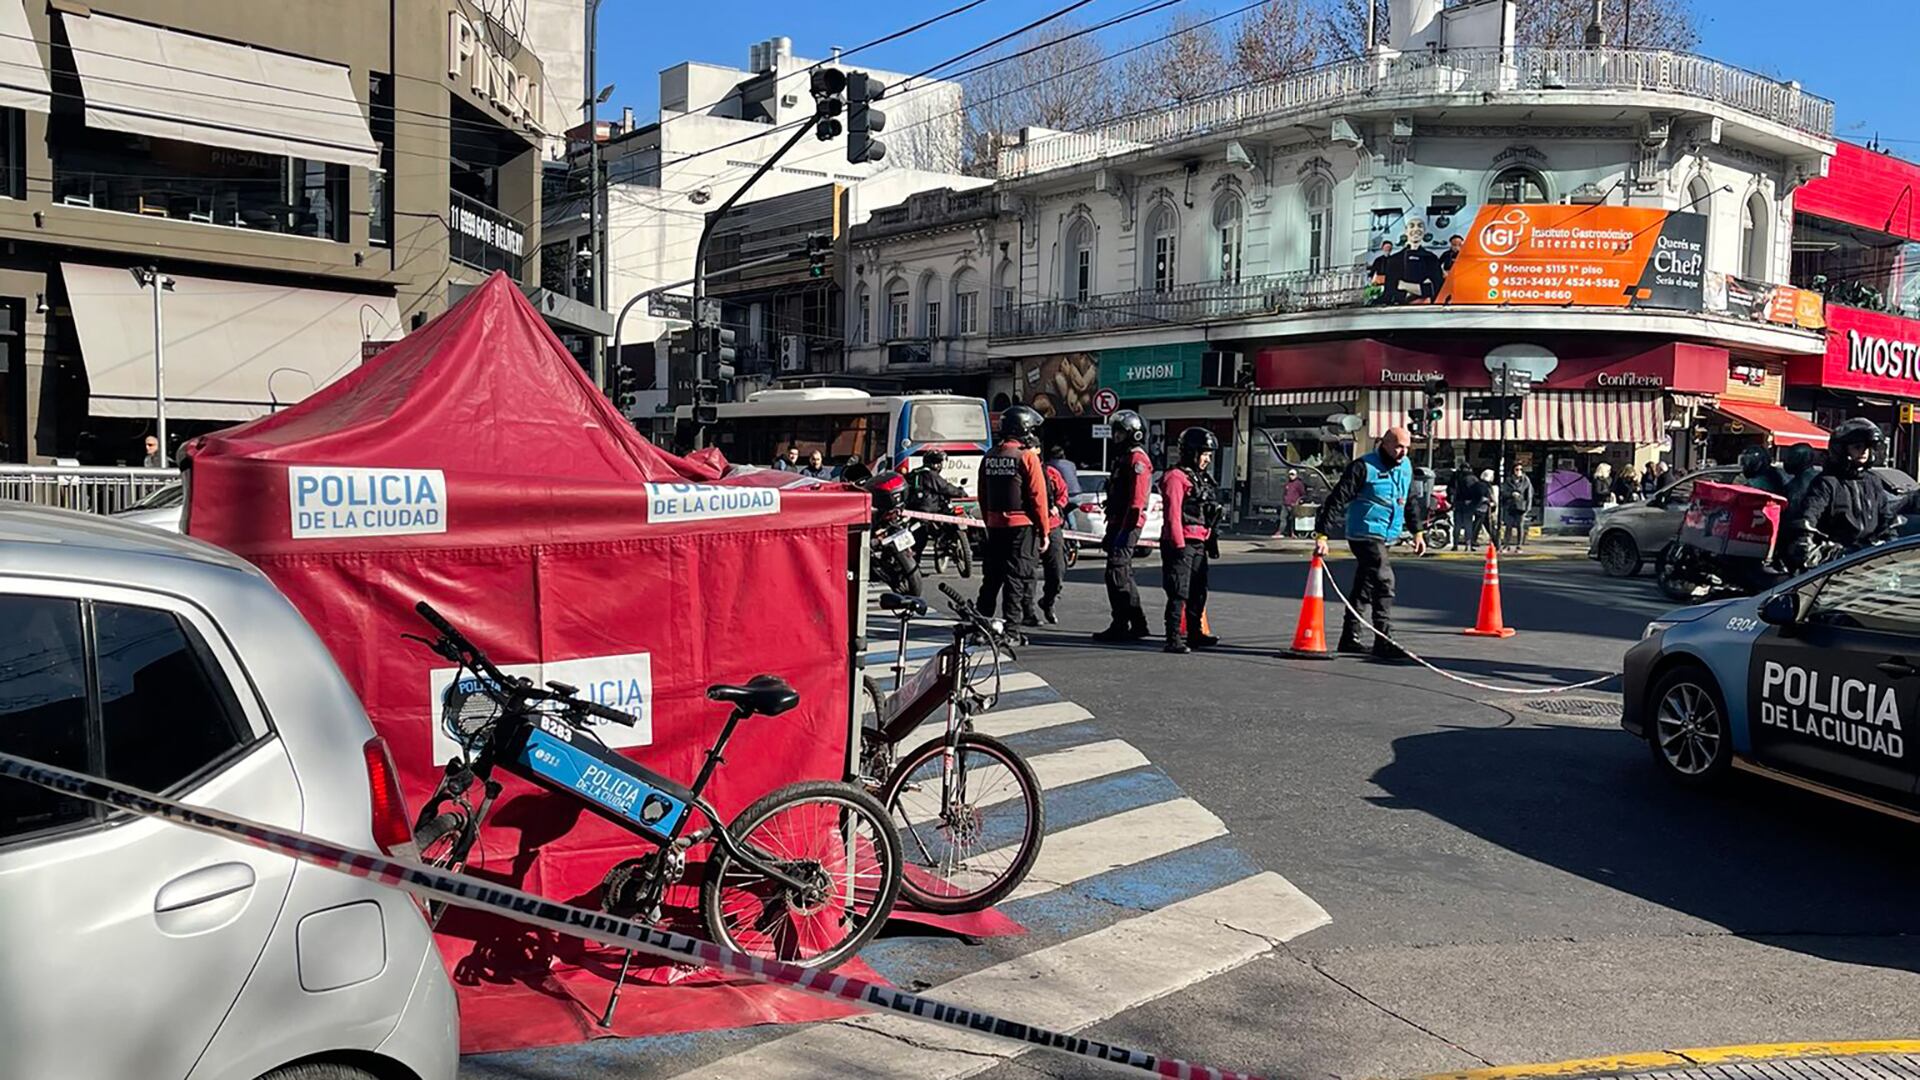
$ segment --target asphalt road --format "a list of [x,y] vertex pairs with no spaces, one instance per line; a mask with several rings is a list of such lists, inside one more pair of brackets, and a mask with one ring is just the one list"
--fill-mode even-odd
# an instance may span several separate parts
[[[1769,1041],[1877,1038],[1913,1034],[1920,991],[1920,887],[1911,827],[1742,776],[1721,791],[1697,794],[1670,786],[1612,716],[1564,717],[1535,710],[1537,696],[1482,693],[1421,670],[1353,659],[1316,663],[1275,658],[1291,637],[1306,571],[1301,552],[1258,545],[1216,564],[1210,619],[1226,646],[1212,653],[1169,657],[1150,647],[1099,647],[1083,635],[1106,621],[1096,563],[1079,566],[1060,610],[1076,633],[1040,632],[1021,660],[1143,752],[1223,820],[1252,859],[1290,879],[1329,911],[1334,921],[1254,963],[1098,1025],[1097,1033],[1122,1043],[1285,1076],[1377,1077],[1648,1049]],[[1478,563],[1399,559],[1403,642],[1443,667],[1495,681],[1552,685],[1618,670],[1619,655],[1666,605],[1648,580],[1612,581],[1582,559],[1504,565],[1505,616],[1521,633],[1503,642],[1466,638],[1481,583]],[[993,1078],[1091,1075],[1042,1054],[983,1074]],[[1145,594],[1156,622],[1161,594],[1149,560]],[[1344,588],[1353,564],[1332,564]]]

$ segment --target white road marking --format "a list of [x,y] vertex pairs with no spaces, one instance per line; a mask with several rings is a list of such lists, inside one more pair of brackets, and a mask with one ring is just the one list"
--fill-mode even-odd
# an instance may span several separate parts
[[1039,780],[1043,791],[1081,782],[1148,765],[1149,761],[1139,750],[1123,740],[1107,740],[1026,758]]
[[1046,893],[1121,867],[1130,866],[1228,834],[1224,823],[1195,800],[1184,797],[1119,813],[1047,835],[1028,877],[1008,895],[1007,902]]
[[[980,1007],[1000,1016],[1071,1033],[1241,966],[1285,942],[1331,921],[1323,908],[1278,874],[1264,873],[961,977],[928,992],[928,996],[957,1005]],[[680,1080],[810,1080],[815,1077],[956,1080],[982,1073],[1027,1051],[1019,1045],[892,1016],[864,1016],[815,1027],[762,1045],[683,1074]],[[1253,1062],[1206,1062],[1218,1066],[1252,1066]],[[1161,1051],[1194,1053],[1186,1047],[1153,1047]]]
[[974,729],[982,733],[1002,738],[1022,733],[1092,719],[1092,714],[1082,706],[1069,701],[1059,701],[1009,709],[991,711],[974,718]]

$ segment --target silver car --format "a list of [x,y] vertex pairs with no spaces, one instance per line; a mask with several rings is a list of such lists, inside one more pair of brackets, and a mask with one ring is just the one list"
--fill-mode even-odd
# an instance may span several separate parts
[[1678,534],[1681,522],[1690,503],[1694,482],[1704,479],[1720,483],[1734,483],[1740,475],[1737,467],[1717,467],[1684,475],[1646,500],[1599,508],[1590,535],[1588,558],[1597,560],[1608,575],[1622,578],[1636,575],[1643,565],[1656,561]]
[[[451,1080],[457,1067],[457,1015],[453,991],[421,910],[406,894],[233,841],[118,812],[11,780],[0,780],[0,1074],[19,1078],[241,1080],[272,1077]],[[386,749],[320,639],[269,581],[246,562],[200,542],[98,517],[18,507],[0,510],[0,751],[106,777],[182,800],[360,847],[406,851],[412,832]]]

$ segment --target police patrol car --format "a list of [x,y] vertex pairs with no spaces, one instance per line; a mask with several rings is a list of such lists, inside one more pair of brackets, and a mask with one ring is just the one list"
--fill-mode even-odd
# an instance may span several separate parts
[[1673,610],[1647,626],[1642,640],[1625,655],[1623,728],[1646,739],[1662,771],[1687,784],[1705,784],[1737,768],[1920,823],[1920,744],[1909,742],[1920,719],[1920,539],[1908,539],[1859,552],[1755,596]]

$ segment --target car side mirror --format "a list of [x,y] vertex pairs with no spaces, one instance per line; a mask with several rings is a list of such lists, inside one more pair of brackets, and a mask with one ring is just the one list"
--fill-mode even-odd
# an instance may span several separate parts
[[1800,624],[1805,618],[1809,599],[1798,592],[1790,590],[1775,594],[1763,603],[1759,611],[1761,620],[1771,625],[1785,627]]

